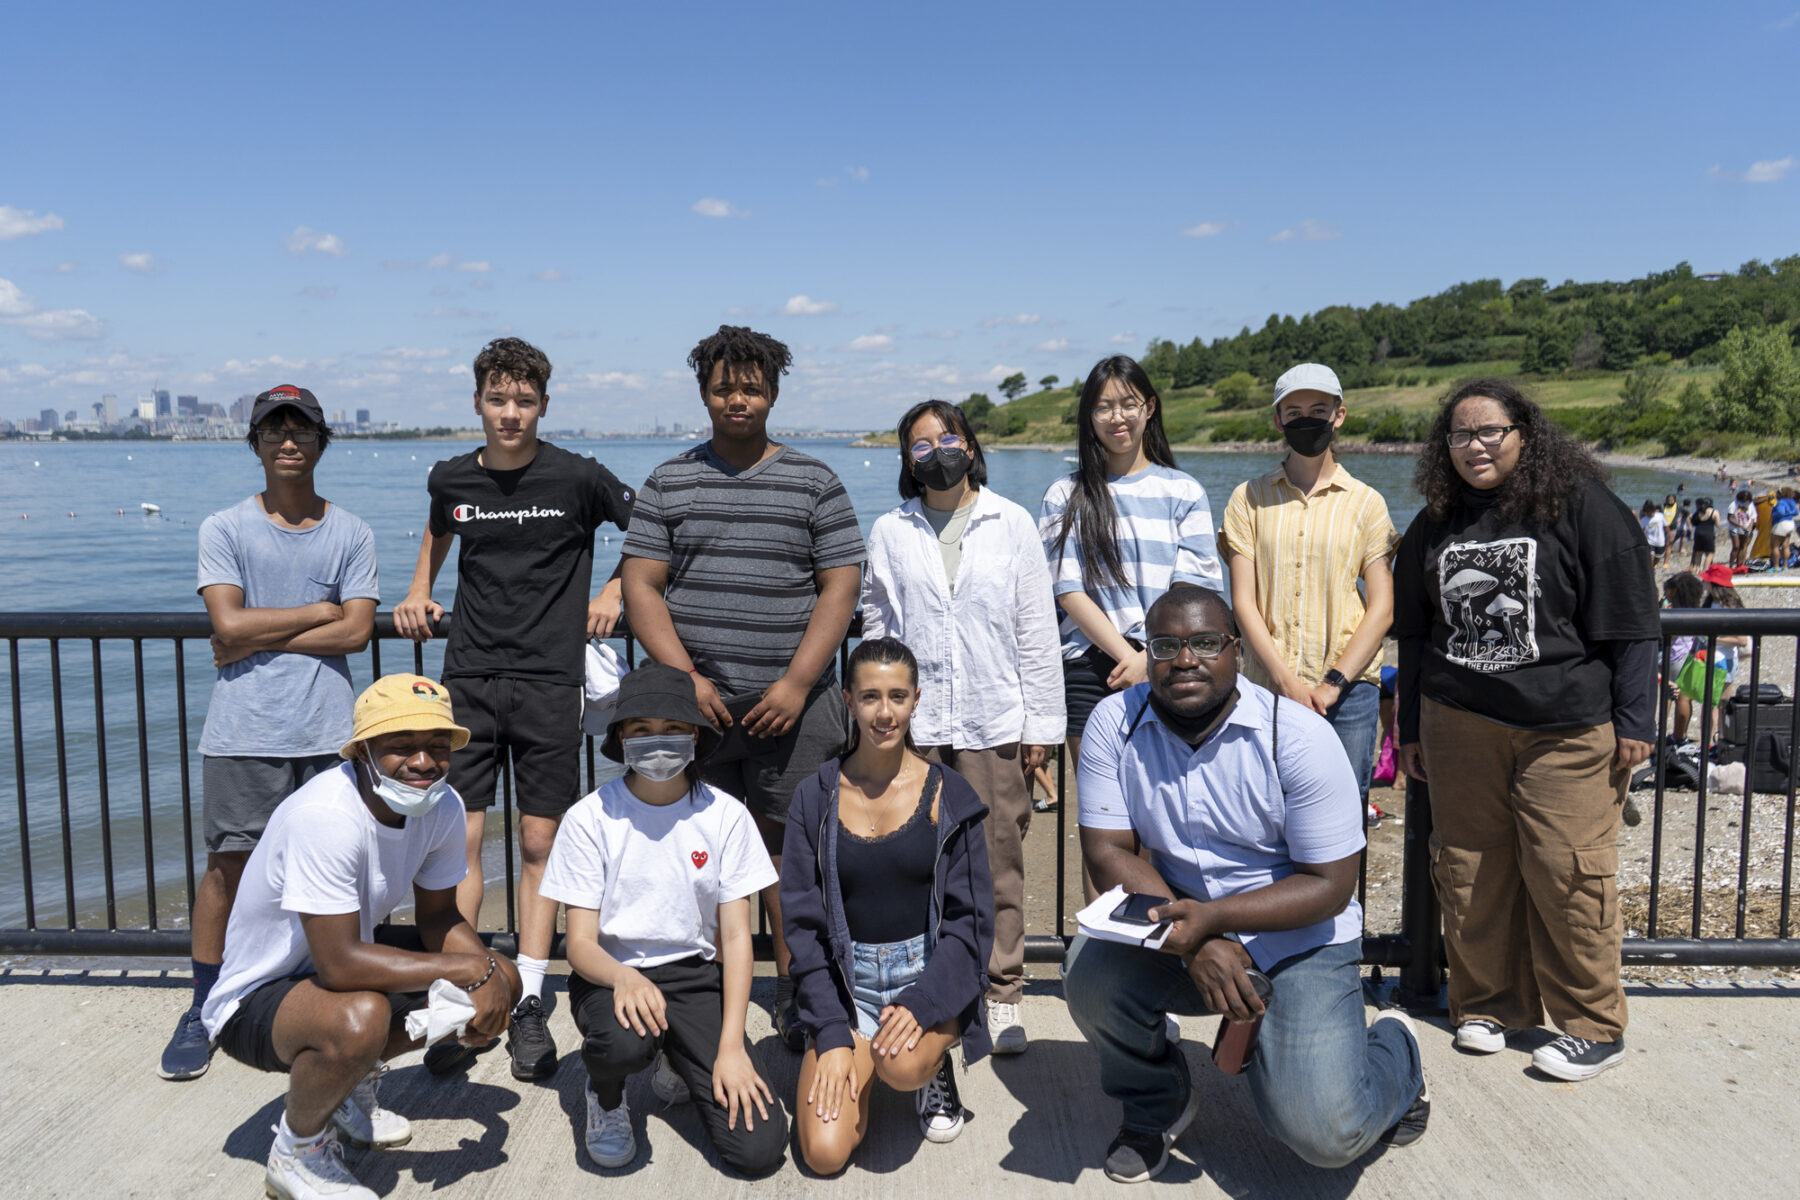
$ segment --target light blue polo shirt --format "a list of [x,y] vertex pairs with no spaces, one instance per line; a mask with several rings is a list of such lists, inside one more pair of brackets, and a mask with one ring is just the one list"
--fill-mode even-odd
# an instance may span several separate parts
[[[1274,694],[1240,675],[1237,704],[1220,728],[1195,748],[1162,725],[1153,707],[1146,706],[1148,683],[1107,696],[1094,709],[1083,736],[1078,774],[1079,824],[1086,828],[1134,831],[1151,854],[1152,865],[1179,896],[1207,900],[1253,891],[1294,873],[1294,862],[1327,863],[1359,852],[1365,845],[1362,805],[1354,775],[1333,728],[1319,715],[1293,701],[1282,704],[1279,725],[1279,776],[1270,752]],[[1299,929],[1238,935],[1261,970],[1304,951],[1361,938],[1362,910],[1354,896],[1336,917]],[[1141,706],[1144,712],[1128,742],[1124,733]]]

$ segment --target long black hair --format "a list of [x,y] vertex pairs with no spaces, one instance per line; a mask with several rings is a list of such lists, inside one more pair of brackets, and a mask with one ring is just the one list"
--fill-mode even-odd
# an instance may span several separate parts
[[[845,673],[844,689],[849,696],[854,697],[858,671],[864,664],[879,665],[902,664],[908,669],[913,688],[917,690],[919,683],[919,672],[916,656],[904,642],[892,637],[864,639],[849,655]],[[860,742],[860,728],[853,719],[847,743],[841,757],[848,758],[857,748]],[[909,720],[904,739],[905,747],[916,754],[920,753],[913,738]]]
[[900,455],[899,495],[906,501],[923,495],[924,490],[912,473],[909,442],[911,427],[927,414],[936,416],[948,432],[959,434],[964,440],[971,463],[967,480],[977,487],[987,484],[987,472],[983,455],[977,438],[961,407],[948,401],[929,399],[910,408],[901,418],[897,426]]
[[1516,426],[1521,440],[1520,455],[1513,470],[1496,490],[1495,516],[1499,521],[1549,525],[1558,519],[1567,500],[1590,481],[1606,484],[1609,474],[1586,449],[1571,441],[1543,412],[1541,408],[1512,383],[1495,377],[1467,381],[1447,394],[1420,454],[1413,481],[1415,489],[1424,497],[1426,509],[1434,519],[1443,519],[1459,502],[1465,483],[1455,469],[1447,442],[1456,409],[1463,401],[1477,397],[1494,400],[1506,410],[1508,422]]
[[1083,585],[1089,591],[1125,583],[1124,563],[1118,546],[1116,507],[1107,484],[1107,455],[1093,427],[1093,413],[1109,383],[1117,379],[1151,407],[1142,438],[1143,453],[1154,464],[1171,468],[1176,466],[1164,428],[1160,398],[1143,367],[1129,356],[1117,355],[1102,360],[1090,371],[1082,390],[1077,411],[1078,461],[1071,492],[1061,517],[1054,549],[1055,559],[1061,561],[1068,538],[1075,536],[1083,551]]

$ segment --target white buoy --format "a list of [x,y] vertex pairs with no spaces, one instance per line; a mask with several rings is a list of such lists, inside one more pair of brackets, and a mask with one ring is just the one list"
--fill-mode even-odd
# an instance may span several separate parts
[[42,466],[40,461],[34,460],[33,464],[34,468]]
[[149,502],[141,502],[140,507],[144,514],[148,516],[160,514],[160,506]]
[[380,457],[378,452],[373,452],[372,457],[376,458]]
[[865,460],[864,465],[866,467],[870,467],[872,464],[870,460]]
[[133,456],[128,454],[127,459],[129,461],[133,461]]

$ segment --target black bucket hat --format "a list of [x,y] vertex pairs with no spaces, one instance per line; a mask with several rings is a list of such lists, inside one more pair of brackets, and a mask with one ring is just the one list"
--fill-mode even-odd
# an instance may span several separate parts
[[692,724],[698,728],[696,762],[705,761],[718,746],[722,736],[701,711],[692,679],[687,673],[666,664],[648,663],[627,672],[620,685],[614,715],[600,748],[605,757],[616,762],[623,762],[620,728],[625,721],[635,718],[660,718]]

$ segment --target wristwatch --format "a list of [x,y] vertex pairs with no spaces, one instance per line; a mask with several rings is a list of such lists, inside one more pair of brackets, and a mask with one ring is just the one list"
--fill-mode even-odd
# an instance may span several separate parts
[[1331,685],[1341,691],[1347,690],[1350,682],[1342,673],[1335,668],[1331,668],[1326,671],[1323,677],[1323,682]]

